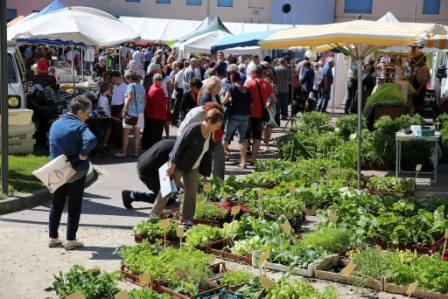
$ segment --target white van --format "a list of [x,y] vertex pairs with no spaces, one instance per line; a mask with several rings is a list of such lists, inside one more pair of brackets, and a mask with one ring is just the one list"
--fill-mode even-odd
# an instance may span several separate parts
[[26,73],[25,64],[19,50],[15,45],[9,44],[7,48],[8,74],[8,109],[26,109],[27,107],[25,92],[26,88],[26,79],[25,75]]

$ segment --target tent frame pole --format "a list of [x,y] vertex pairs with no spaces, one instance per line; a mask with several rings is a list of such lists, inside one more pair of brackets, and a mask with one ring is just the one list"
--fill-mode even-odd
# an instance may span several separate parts
[[362,108],[362,67],[363,59],[358,57],[357,66],[358,93],[357,110],[357,169],[358,189],[361,189],[361,152],[362,132],[362,116],[361,112]]

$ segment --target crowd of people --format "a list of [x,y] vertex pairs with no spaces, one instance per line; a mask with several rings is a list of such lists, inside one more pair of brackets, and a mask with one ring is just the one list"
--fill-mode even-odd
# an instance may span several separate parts
[[[98,143],[106,147],[112,138],[120,150],[114,156],[120,160],[128,155],[129,138],[133,135],[132,156],[138,157],[137,168],[140,179],[148,187],[149,192],[122,190],[123,205],[130,209],[134,201],[153,203],[149,218],[158,219],[165,206],[174,201],[172,197],[163,198],[160,192],[158,169],[165,163],[169,162],[168,173],[184,191],[182,212],[183,226],[191,227],[194,214],[199,175],[225,178],[225,161],[231,157],[230,144],[235,140],[239,145],[239,165],[242,169],[256,165],[262,140],[269,152],[272,129],[300,111],[317,109],[325,113],[333,80],[331,69],[335,66],[332,57],[316,63],[307,58],[300,63],[282,58],[252,56],[246,65],[242,57],[218,53],[214,56],[203,56],[177,60],[169,48],[131,50],[123,47],[114,51],[96,52],[90,64],[92,76],[99,84],[99,98],[96,106],[83,96],[73,99],[67,114],[53,124],[50,133],[50,150],[52,158],[64,153],[77,165],[83,165],[96,141],[85,122],[89,113],[94,109],[105,116],[118,120],[114,125],[106,129]],[[85,166],[78,176],[63,186],[53,201],[50,214],[50,248],[61,244],[57,232],[61,211],[67,197],[69,203],[69,227],[66,248],[73,249],[83,245],[76,240],[76,232],[79,221],[81,202],[85,179]],[[124,72],[118,70],[110,71],[110,64],[115,63],[115,59],[110,60],[110,54],[118,56]],[[177,127],[176,140],[169,139],[170,129],[173,125]],[[80,55],[74,51],[70,55]],[[292,110],[287,109],[292,102]]]

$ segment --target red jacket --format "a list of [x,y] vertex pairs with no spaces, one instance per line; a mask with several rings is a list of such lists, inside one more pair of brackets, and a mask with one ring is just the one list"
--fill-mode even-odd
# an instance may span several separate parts
[[168,98],[166,97],[162,88],[153,83],[146,97],[145,110],[145,117],[148,118],[165,121],[167,120],[168,104]]

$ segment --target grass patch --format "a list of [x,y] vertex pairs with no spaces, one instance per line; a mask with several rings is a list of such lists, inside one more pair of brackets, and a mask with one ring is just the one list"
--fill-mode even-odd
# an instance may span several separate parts
[[36,178],[32,175],[32,171],[36,170],[45,164],[49,162],[49,157],[44,155],[9,155],[9,178],[10,192],[18,192],[27,193],[43,188],[42,183]]

